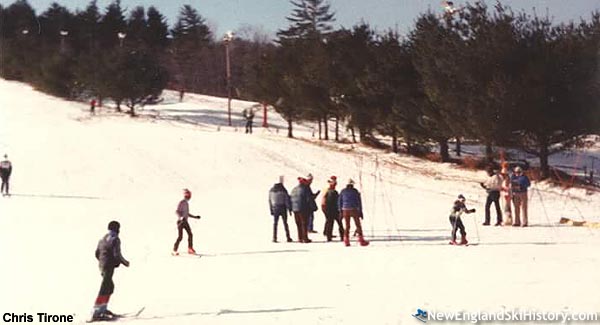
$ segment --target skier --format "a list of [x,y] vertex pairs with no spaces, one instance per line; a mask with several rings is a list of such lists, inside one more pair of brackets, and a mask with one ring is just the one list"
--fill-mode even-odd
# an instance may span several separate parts
[[350,218],[354,219],[355,224],[357,229],[358,239],[361,246],[366,246],[370,243],[364,239],[362,230],[361,221],[363,215],[361,197],[359,191],[354,188],[355,182],[351,179],[349,179],[346,187],[340,192],[338,200],[338,208],[339,214],[344,218],[345,222],[344,235],[343,239],[345,246],[350,246],[349,234],[350,230]]
[[[456,201],[455,201],[450,214],[449,219],[452,226],[451,240],[448,244],[455,245],[466,245],[468,242],[466,238],[466,233],[465,228],[460,217],[463,213],[467,213],[467,214],[476,212],[476,209],[467,209],[465,203],[466,199],[461,193]],[[460,243],[456,243],[456,233],[459,228],[462,237]]]
[[3,196],[10,196],[9,189],[9,179],[11,175],[12,171],[12,165],[8,158],[7,154],[4,155],[4,160],[0,162],[0,167],[1,187],[0,191],[1,191]]
[[485,182],[480,183],[481,187],[487,191],[487,197],[485,205],[485,220],[483,224],[485,226],[490,225],[490,207],[493,202],[495,206],[497,220],[495,226],[502,226],[502,215],[499,200],[500,196],[500,192],[502,185],[502,180],[501,176],[497,174],[491,165],[486,170],[488,177]]
[[254,111],[252,107],[249,107],[244,110],[243,114],[246,119],[245,133],[252,133],[253,120],[254,116]]
[[530,181],[528,177],[523,174],[521,167],[517,166],[514,169],[514,173],[510,179],[511,189],[513,197],[512,197],[514,205],[514,212],[515,218],[513,226],[521,226],[520,217],[522,211],[523,219],[522,227],[528,227],[528,189],[530,185]]
[[287,240],[288,243],[293,241],[290,236],[289,229],[287,221],[287,214],[289,210],[289,212],[291,217],[292,214],[290,197],[287,191],[283,184],[284,180],[284,176],[279,176],[278,182],[270,189],[269,194],[269,203],[271,215],[274,217],[273,232],[273,238],[272,240],[275,244],[277,241],[277,230],[279,217],[281,217],[283,222]]
[[298,232],[298,242],[307,243],[313,242],[308,238],[307,225],[309,213],[311,209],[310,201],[314,201],[311,195],[307,180],[302,177],[298,177],[299,184],[291,191],[291,206],[293,211]]
[[90,111],[93,116],[95,113],[96,101],[97,100],[93,99],[90,102]]
[[503,207],[505,219],[504,225],[509,226],[513,224],[512,217],[512,209],[511,207],[512,195],[510,187],[510,177],[508,171],[507,163],[503,163],[503,165],[500,173],[503,179],[502,184],[501,191],[503,198]]
[[116,315],[107,309],[107,305],[111,296],[114,291],[114,283],[112,279],[115,268],[122,264],[129,268],[130,262],[123,257],[121,253],[121,243],[119,238],[120,224],[116,221],[111,221],[108,225],[109,232],[99,240],[95,254],[99,262],[99,267],[102,277],[102,281],[99,293],[94,304],[91,321],[108,320],[115,319]]
[[328,242],[332,240],[333,235],[332,235],[334,223],[335,220],[337,223],[340,236],[340,240],[343,240],[344,228],[343,228],[340,214],[338,212],[337,203],[339,195],[335,188],[337,184],[337,177],[332,175],[328,181],[329,185],[322,198],[321,204],[321,208],[325,215],[326,221],[324,230],[324,234],[327,238]]
[[183,235],[184,228],[188,237],[188,254],[196,254],[196,252],[193,248],[193,235],[190,227],[188,221],[188,217],[200,219],[200,216],[196,216],[189,213],[189,206],[188,202],[191,198],[191,191],[187,189],[184,189],[184,198],[179,203],[177,208],[176,213],[178,217],[177,222],[178,236],[174,245],[172,255],[179,255],[178,250],[179,243],[181,242]]
[[310,233],[316,233],[318,232],[314,230],[314,212],[318,210],[318,209],[317,205],[315,201],[316,197],[320,194],[320,190],[315,193],[313,193],[311,187],[310,187],[313,181],[313,176],[310,172],[305,179],[307,180],[307,184],[310,194],[311,199],[309,203],[310,203],[310,208],[308,212],[307,231]]

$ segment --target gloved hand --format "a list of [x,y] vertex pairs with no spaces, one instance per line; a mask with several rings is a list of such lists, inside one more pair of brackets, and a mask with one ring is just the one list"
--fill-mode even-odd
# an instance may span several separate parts
[[121,263],[127,267],[131,266],[130,265],[130,262],[126,260],[125,260]]
[[477,209],[473,208],[469,210],[466,211],[469,213],[473,213],[477,211],[475,210]]
[[487,189],[483,182],[481,182],[479,183],[482,188]]
[[362,210],[361,212],[360,210],[359,215],[360,219],[364,219],[363,216]]

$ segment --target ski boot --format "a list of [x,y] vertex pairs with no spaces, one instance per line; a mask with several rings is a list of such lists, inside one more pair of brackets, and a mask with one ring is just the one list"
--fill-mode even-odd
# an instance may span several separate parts
[[369,245],[369,241],[366,241],[362,235],[359,235],[359,242],[360,246],[367,246]]
[[196,252],[193,248],[189,247],[191,248],[188,248],[188,254],[196,254]]
[[173,251],[172,251],[171,255],[174,256],[178,256],[179,254],[179,252],[175,250]]
[[461,239],[460,243],[458,244],[461,245],[467,245],[468,243],[467,239],[465,239],[467,238],[463,236]]
[[347,247],[351,246],[350,245],[350,241],[348,236],[344,236],[343,239],[344,245]]

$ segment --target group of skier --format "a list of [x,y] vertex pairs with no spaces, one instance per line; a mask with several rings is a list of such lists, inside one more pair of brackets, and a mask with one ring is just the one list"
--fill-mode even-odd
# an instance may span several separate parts
[[[488,177],[485,181],[480,183],[481,187],[485,189],[487,193],[485,208],[485,219],[483,223],[484,226],[489,226],[491,217],[490,208],[493,203],[496,211],[496,221],[495,226],[499,226],[528,227],[528,189],[531,184],[529,179],[523,172],[521,167],[517,166],[513,169],[513,173],[509,175],[509,168],[504,162],[499,172],[492,166],[487,167],[486,170]],[[468,209],[465,204],[466,198],[461,194],[454,202],[449,219],[452,226],[451,239],[450,244],[455,245],[464,245],[468,244],[465,228],[460,217],[464,213],[472,213],[476,211],[475,209]],[[504,201],[503,208],[506,219],[503,224],[503,216],[500,205],[500,200],[501,196]],[[461,241],[457,242],[456,232],[460,229],[461,237]],[[512,220],[514,210],[514,222]]]
[[[309,232],[317,233],[312,228],[314,224],[314,214],[318,209],[316,198],[322,191],[312,192],[311,185],[314,177],[309,173],[306,177],[298,177],[298,183],[289,194],[284,185],[284,177],[280,175],[277,181],[269,191],[269,205],[271,214],[274,218],[272,242],[277,242],[278,221],[281,217],[285,229],[287,242],[292,242],[286,215],[294,216],[297,229],[298,242],[305,243],[313,242],[308,236]],[[323,233],[328,242],[332,241],[334,224],[337,223],[340,239],[346,246],[350,246],[350,229],[351,219],[354,221],[359,244],[364,247],[370,243],[364,239],[361,222],[363,216],[360,192],[354,187],[355,183],[352,179],[348,180],[345,187],[339,194],[336,189],[337,183],[337,176],[332,176],[327,180],[328,186],[324,191],[321,200],[321,209],[325,217],[325,225]],[[343,218],[345,226],[341,223]]]

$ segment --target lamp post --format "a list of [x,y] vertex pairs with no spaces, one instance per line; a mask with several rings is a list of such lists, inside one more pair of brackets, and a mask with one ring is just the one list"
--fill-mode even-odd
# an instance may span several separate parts
[[229,48],[230,44],[233,39],[233,31],[229,31],[224,35],[223,41],[225,46],[226,56],[226,79],[227,83],[228,105],[228,125],[230,126],[232,125],[231,120],[231,79],[230,56],[230,52]]
[[126,33],[121,32],[117,32],[119,33],[117,34],[120,41],[120,47],[124,46],[123,45],[123,42],[126,36]]
[[69,33],[67,30],[60,30],[61,42],[61,52],[65,53],[65,40]]

